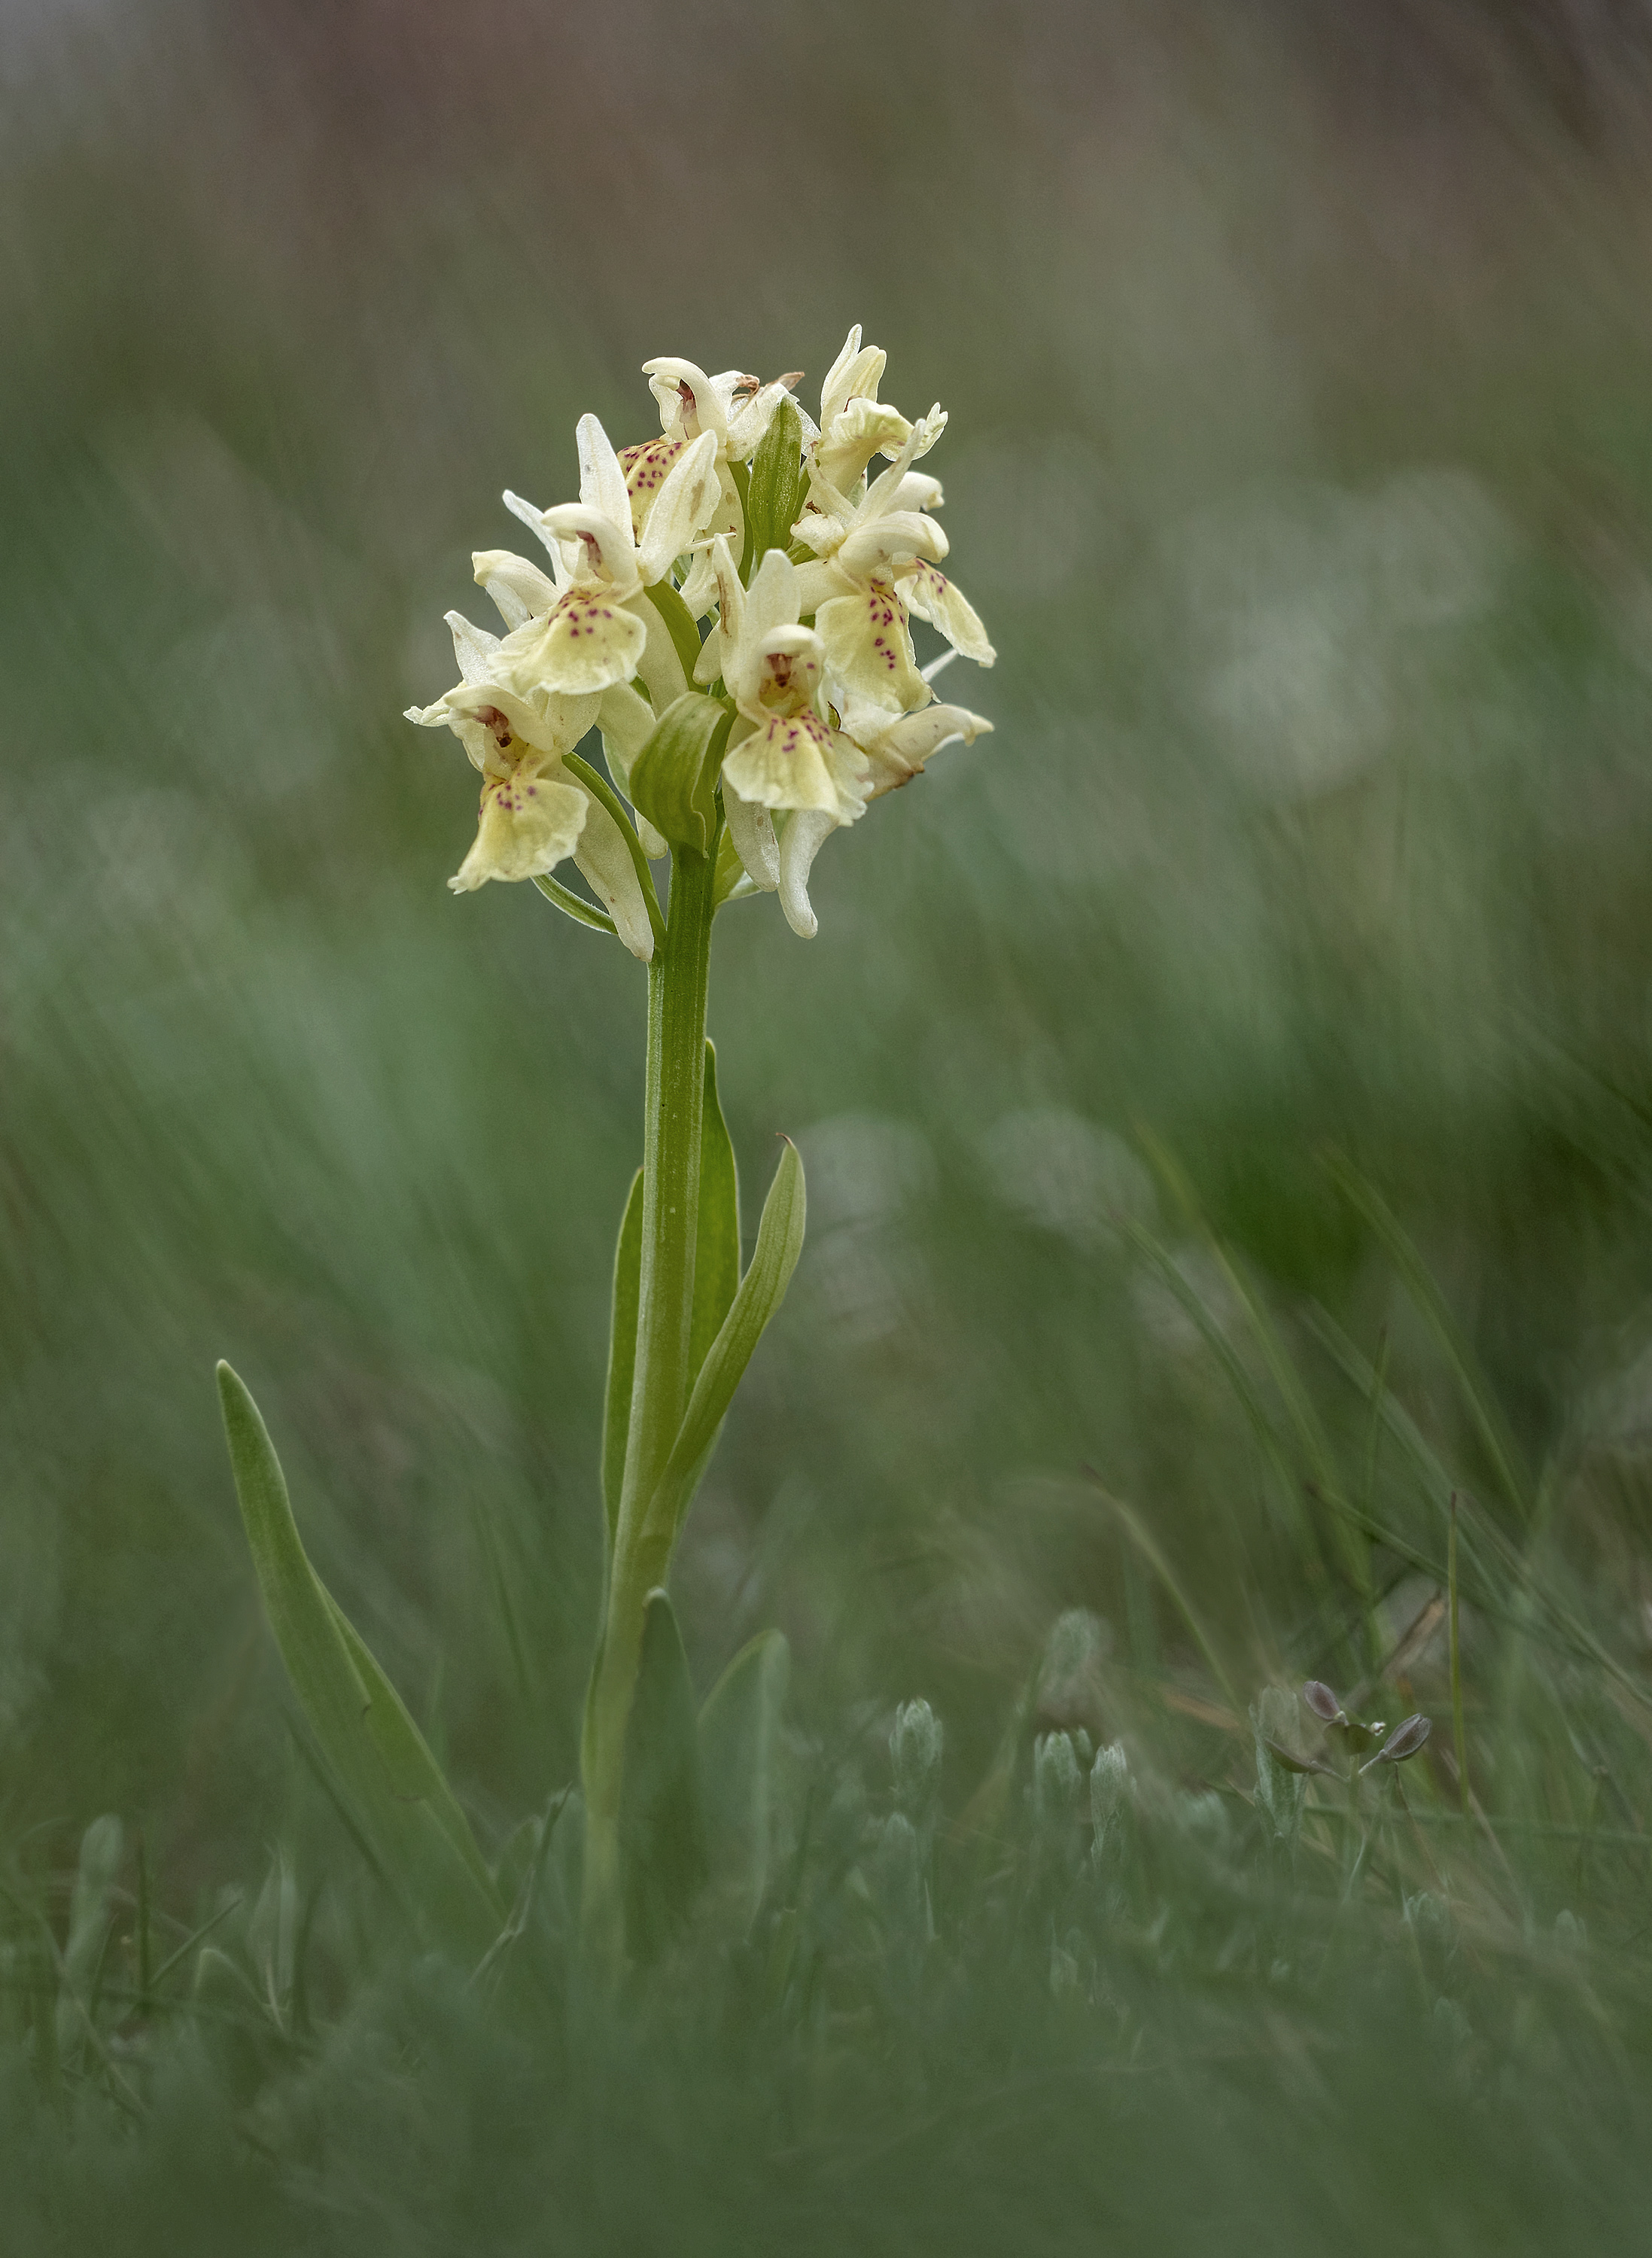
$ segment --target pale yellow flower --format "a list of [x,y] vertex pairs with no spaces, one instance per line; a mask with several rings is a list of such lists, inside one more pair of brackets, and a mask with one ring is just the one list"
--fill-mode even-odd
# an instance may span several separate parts
[[600,699],[594,692],[574,695],[546,691],[524,697],[499,664],[505,643],[453,612],[448,615],[462,680],[429,708],[408,708],[407,718],[426,727],[450,727],[484,778],[477,838],[449,885],[456,891],[471,891],[488,881],[516,882],[549,874],[561,861],[571,858],[609,912],[627,948],[646,962],[653,953],[653,934],[635,866],[620,829],[606,810],[563,764],[598,718]]

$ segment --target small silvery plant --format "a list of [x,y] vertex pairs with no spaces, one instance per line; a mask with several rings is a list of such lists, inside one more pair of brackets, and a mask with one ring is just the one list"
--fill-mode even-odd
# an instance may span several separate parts
[[[575,921],[619,942],[648,966],[644,1149],[619,1233],[601,1461],[606,1586],[582,1730],[582,1937],[593,1961],[617,1970],[645,1916],[635,1869],[654,1838],[685,1891],[704,1861],[692,1779],[693,1736],[680,1729],[688,1679],[668,1595],[673,1553],[726,1412],[799,1257],[805,1215],[802,1163],[786,1144],[743,1269],[736,1174],[705,1025],[713,922],[726,908],[773,892],[794,934],[815,934],[810,876],[820,848],[955,740],[972,741],[991,724],[934,694],[933,677],[956,654],[989,666],[995,655],[977,614],[946,575],[940,484],[923,467],[947,422],[939,405],[913,421],[878,397],[886,357],[854,328],[826,378],[816,424],[792,397],[797,376],[769,381],[665,358],[644,365],[662,430],[617,451],[594,415],[578,420],[577,499],[543,508],[507,492],[504,503],[541,543],[544,562],[494,548],[472,559],[505,633],[449,614],[460,681],[410,720],[452,734],[481,780],[478,830],[449,885],[528,882]],[[375,1865],[422,1921],[487,1951],[513,1916],[457,1804],[400,1697],[308,1566],[269,1438],[247,1391],[226,1365],[219,1379],[236,1482],[267,1612],[322,1765]],[[730,1745],[763,1744],[740,1705],[769,1699],[779,1680],[767,1649],[713,1697]],[[915,614],[951,647],[920,670],[909,627]],[[590,892],[557,875],[571,863]]]

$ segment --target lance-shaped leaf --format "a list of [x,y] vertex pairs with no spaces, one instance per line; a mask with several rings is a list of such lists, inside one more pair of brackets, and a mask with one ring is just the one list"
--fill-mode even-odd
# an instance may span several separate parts
[[764,1329],[779,1306],[801,1251],[805,1219],[805,1177],[800,1157],[789,1139],[764,1205],[752,1260],[694,1384],[690,1401],[648,1513],[649,1523],[665,1527],[675,1538],[720,1425]]
[[746,505],[747,549],[742,568],[756,564],[769,548],[788,549],[791,541],[791,527],[802,515],[807,486],[802,463],[803,436],[800,410],[788,394],[776,407],[764,435],[752,456]]
[[639,1168],[632,1182],[617,1242],[613,1287],[610,1347],[606,1391],[601,1478],[609,1547],[618,1522],[628,1437],[639,1315],[643,1199],[643,1171]]
[[687,1664],[668,1594],[659,1588],[647,1595],[638,1678],[627,1727],[620,1829],[627,1952],[644,1964],[654,1959],[684,1922],[705,1878],[706,1864],[694,1702]]
[[355,1825],[397,1895],[465,1949],[484,1949],[498,1932],[501,1909],[469,1827],[424,1739],[391,1684],[311,1567],[296,1527],[280,1462],[251,1394],[227,1363],[217,1367],[220,1397],[237,1491],[266,1612],[301,1711]]
[[741,1276],[741,1239],[737,1166],[732,1143],[719,1098],[714,1046],[706,1040],[694,1282],[689,1358],[690,1385],[698,1373],[734,1299]]
[[[706,1041],[696,1253],[689,1364],[691,1384],[726,1317],[739,1285],[741,1249],[737,1167],[718,1093],[714,1047]],[[628,1438],[640,1301],[643,1174],[639,1170],[633,1180],[616,1248],[601,1469],[604,1502],[610,1545],[617,1523]]]
[[748,1923],[757,1914],[768,1881],[776,1799],[781,1715],[790,1670],[790,1649],[783,1632],[771,1629],[757,1636],[733,1658],[700,1710],[698,1736],[709,1855],[713,1873],[733,1892]]
[[732,709],[722,702],[691,690],[666,707],[632,765],[629,785],[634,804],[668,841],[703,854],[710,850],[717,820],[715,796],[718,771],[732,721]]

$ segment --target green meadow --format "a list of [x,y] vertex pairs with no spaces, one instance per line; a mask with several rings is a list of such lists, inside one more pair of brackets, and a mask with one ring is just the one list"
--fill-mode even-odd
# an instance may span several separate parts
[[[0,2201],[7,2258],[73,2250],[534,2258],[540,2253],[1600,2253],[1634,2248],[1652,2170],[1652,280],[1645,160],[1652,39],[1613,11],[1151,5],[552,6],[31,4],[11,10],[0,74]],[[889,350],[891,396],[947,408],[944,525],[999,660],[941,682],[994,722],[821,850],[806,943],[764,897],[718,917],[710,1024],[750,1247],[783,1134],[808,1175],[805,1252],[712,1459],[670,1577],[690,1692],[693,1857],[637,1885],[624,1981],[595,1982],[579,1942],[581,1717],[605,1568],[600,1458],[613,1241],[642,1151],[643,969],[522,885],[446,891],[475,826],[474,778],[452,739],[401,720],[451,680],[444,609],[485,615],[471,550],[522,544],[499,493],[571,494],[580,413],[625,444],[655,436],[645,359],[823,376],[853,321]],[[363,1840],[266,1627],[213,1388],[226,1357],[259,1400],[309,1555],[443,1767],[508,1912],[484,1954],[459,1954],[411,1918]],[[743,1654],[751,1712],[708,1699]]]

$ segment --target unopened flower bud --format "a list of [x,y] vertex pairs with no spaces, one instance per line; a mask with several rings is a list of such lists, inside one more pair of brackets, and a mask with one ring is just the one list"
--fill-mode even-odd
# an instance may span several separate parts
[[1043,1736],[1035,1744],[1033,1771],[1033,1804],[1035,1819],[1040,1828],[1059,1829],[1073,1817],[1081,1794],[1081,1778],[1071,1739],[1066,1732],[1054,1732]]
[[1302,1687],[1302,1698],[1315,1715],[1327,1724],[1340,1722],[1344,1715],[1342,1706],[1331,1688],[1322,1681],[1309,1679]]
[[1121,1810],[1129,1794],[1130,1779],[1128,1760],[1122,1743],[1116,1742],[1098,1751],[1089,1775],[1091,1817],[1098,1832],[1104,1830]]
[[926,1701],[919,1699],[898,1708],[890,1737],[897,1806],[920,1829],[932,1825],[939,1800],[944,1730]]

